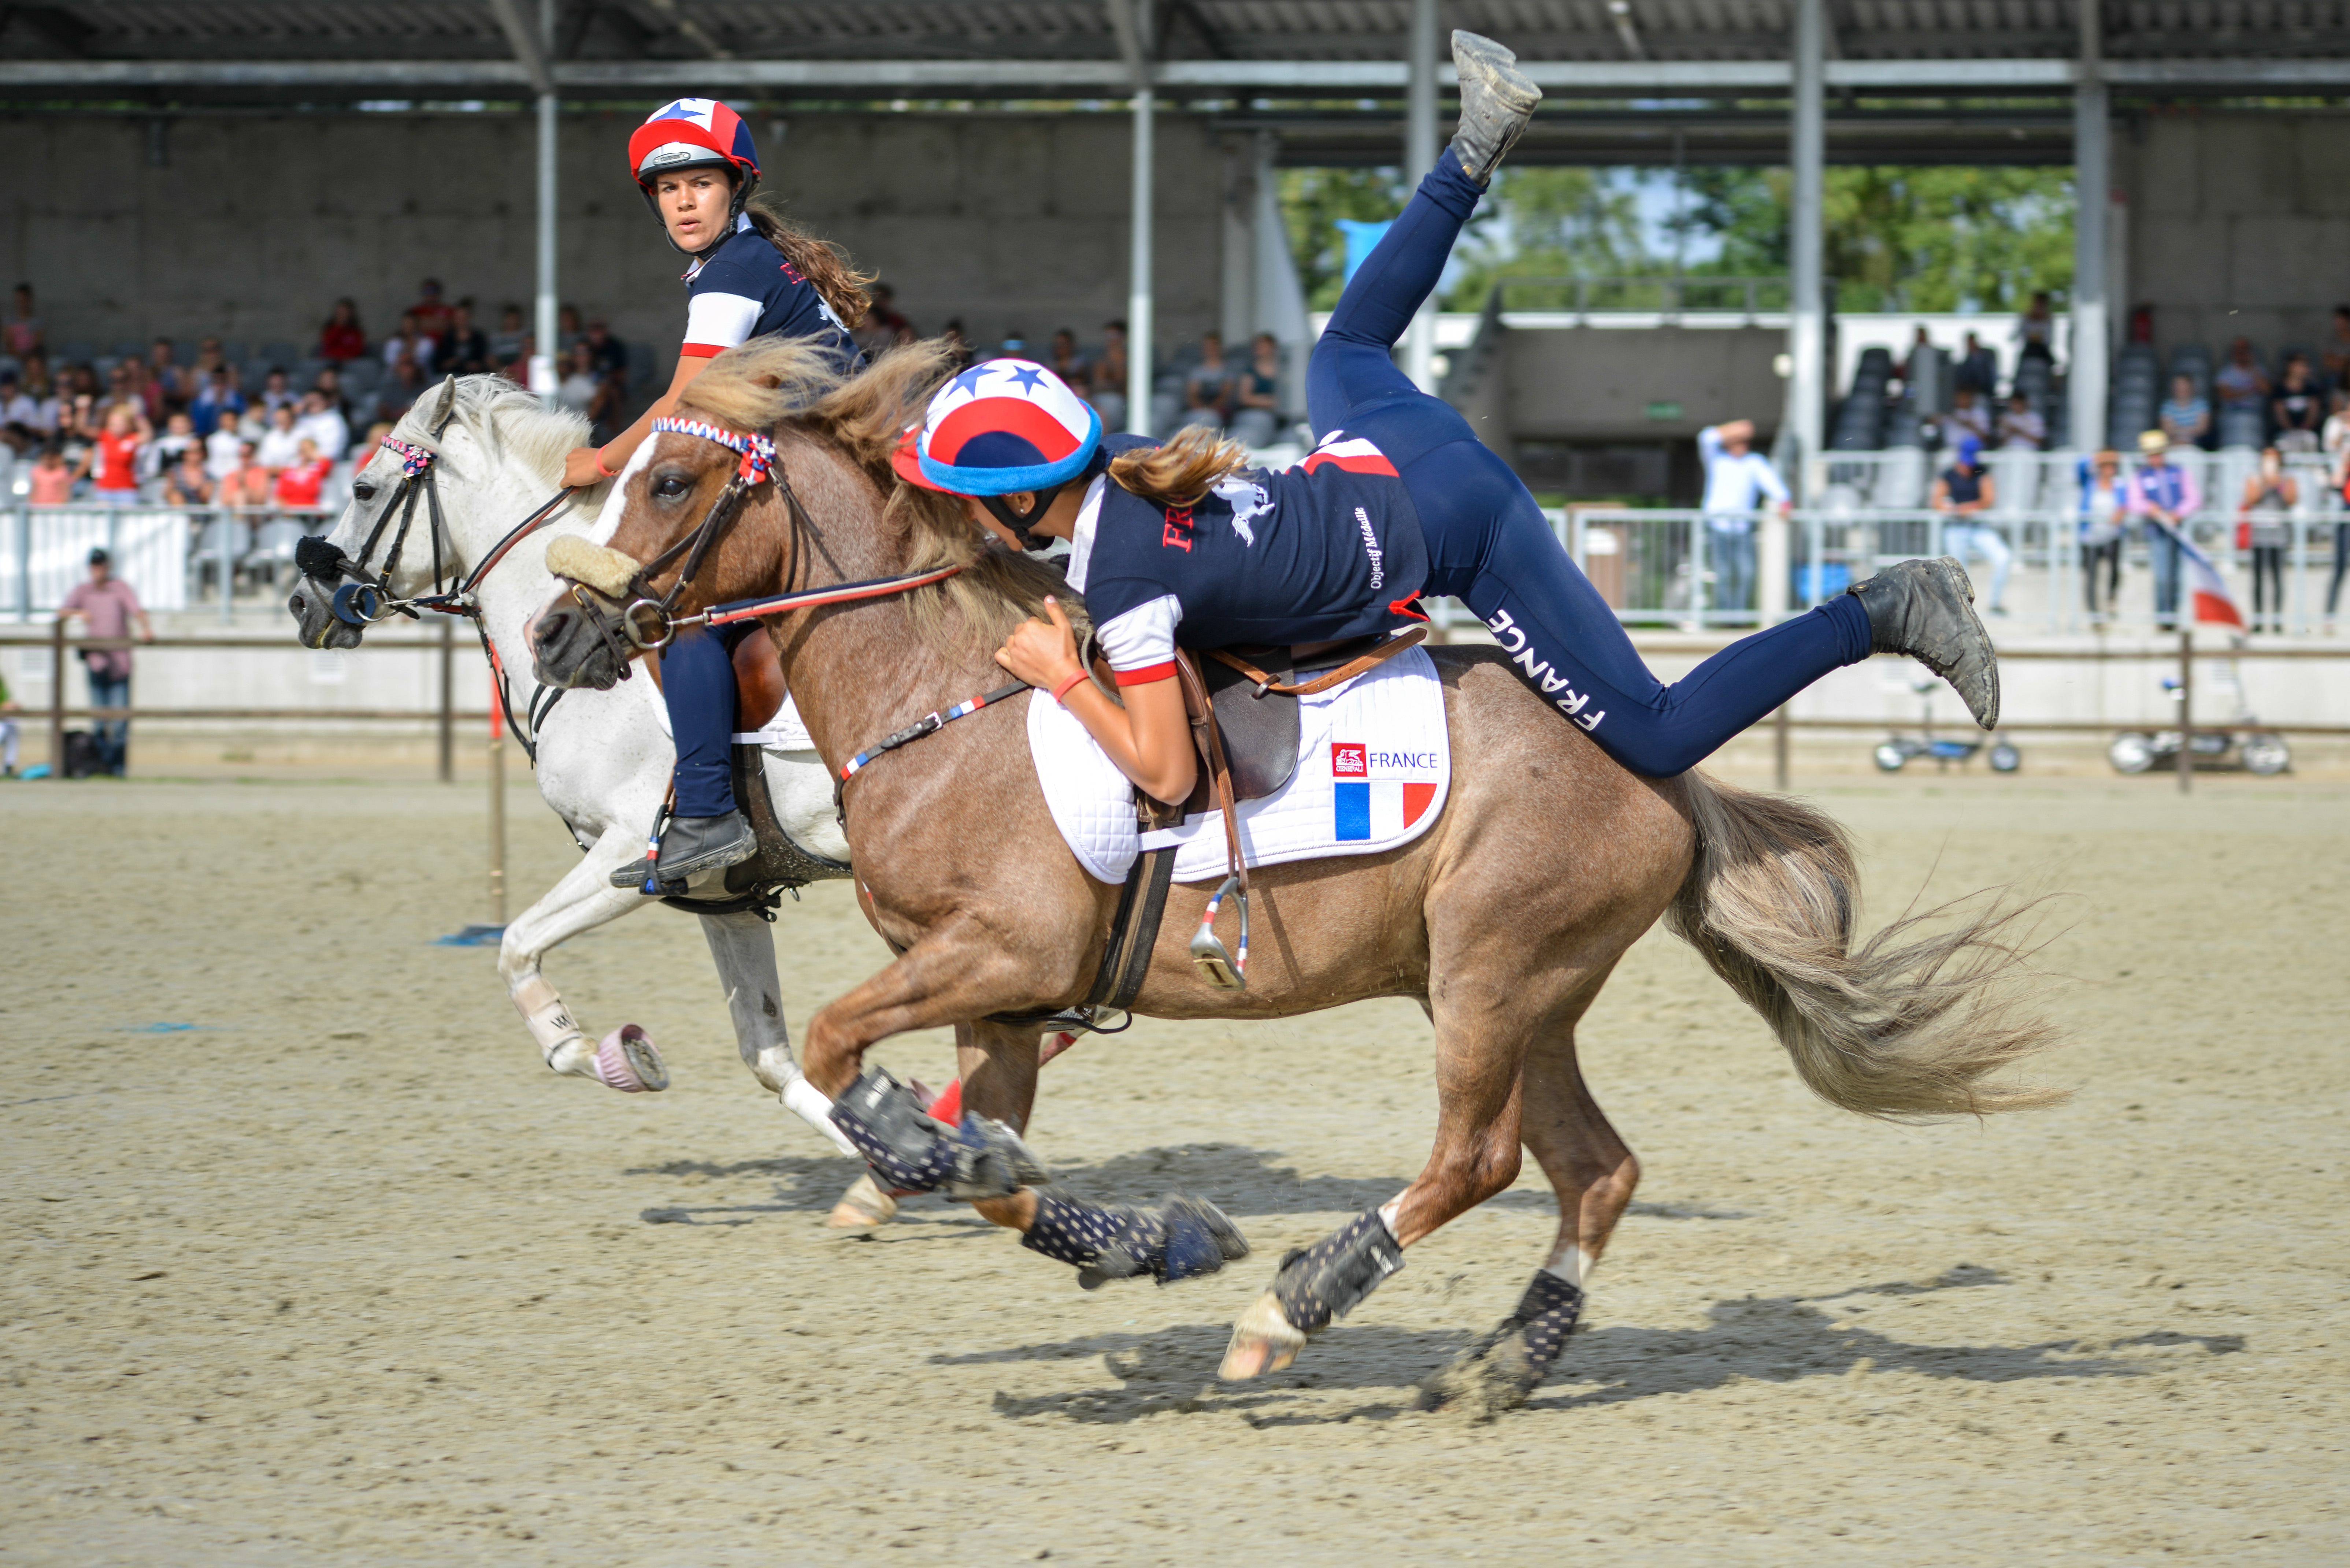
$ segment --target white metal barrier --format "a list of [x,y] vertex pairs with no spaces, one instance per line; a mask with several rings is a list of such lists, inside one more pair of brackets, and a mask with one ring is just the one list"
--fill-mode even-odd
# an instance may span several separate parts
[[47,506],[19,504],[0,513],[0,618],[24,622],[53,615],[75,585],[86,580],[90,550],[103,546],[112,557],[113,574],[131,586],[145,607],[153,612],[184,611],[208,600],[218,604],[224,620],[233,614],[234,584],[268,571],[274,583],[289,571],[298,539],[327,527],[333,512],[291,512],[274,507]]

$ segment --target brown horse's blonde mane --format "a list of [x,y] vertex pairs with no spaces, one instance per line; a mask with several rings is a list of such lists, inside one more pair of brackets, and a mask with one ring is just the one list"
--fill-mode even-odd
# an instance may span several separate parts
[[788,422],[830,443],[867,471],[885,497],[884,522],[903,535],[906,573],[961,563],[965,570],[940,584],[905,596],[916,630],[942,654],[992,652],[1023,620],[1043,615],[1043,597],[1055,596],[1084,631],[1083,604],[1053,570],[997,544],[971,522],[958,498],[907,483],[896,474],[890,461],[906,428],[920,421],[931,397],[954,369],[951,345],[939,338],[889,348],[859,375],[842,377],[816,339],[765,337],[719,355],[684,390],[681,402],[734,430],[774,431]]

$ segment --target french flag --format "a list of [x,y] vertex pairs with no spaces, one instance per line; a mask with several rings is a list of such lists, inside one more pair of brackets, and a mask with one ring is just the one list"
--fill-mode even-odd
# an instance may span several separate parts
[[1302,467],[1309,475],[1324,465],[1334,465],[1350,472],[1398,477],[1398,470],[1368,439],[1345,437],[1342,431],[1333,431],[1304,461]]
[[1435,797],[1438,784],[1400,778],[1370,778],[1370,752],[1365,744],[1335,741],[1330,747],[1333,786],[1334,840],[1340,842],[1394,838],[1422,817]]
[[[2212,559],[2183,532],[2164,528],[2178,545],[2192,600],[2192,621],[2200,624],[2220,624],[2241,629],[2246,626],[2241,611]],[[2152,526],[2163,528],[2158,522]]]

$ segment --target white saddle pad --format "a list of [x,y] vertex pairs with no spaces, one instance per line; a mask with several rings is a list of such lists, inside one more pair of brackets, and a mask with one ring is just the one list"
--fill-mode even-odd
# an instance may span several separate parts
[[[1449,791],[1451,760],[1441,684],[1426,652],[1415,647],[1334,690],[1301,699],[1301,754],[1297,770],[1281,791],[1238,806],[1240,842],[1252,867],[1326,857],[1385,853],[1413,841],[1439,818]],[[1227,872],[1226,845],[1220,811],[1190,817],[1180,826],[1141,836],[1131,805],[1128,782],[1074,716],[1047,697],[1030,697],[1028,735],[1040,784],[1057,826],[1082,866],[1099,881],[1119,883],[1142,848],[1179,846],[1173,878],[1183,883],[1220,878]]]

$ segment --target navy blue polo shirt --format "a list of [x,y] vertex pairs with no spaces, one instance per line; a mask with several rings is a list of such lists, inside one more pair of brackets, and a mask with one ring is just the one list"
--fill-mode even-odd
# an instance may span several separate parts
[[826,340],[843,371],[854,370],[862,361],[847,328],[816,288],[743,216],[738,219],[736,232],[683,275],[690,291],[688,321],[681,356],[711,358],[757,336],[814,337]]

